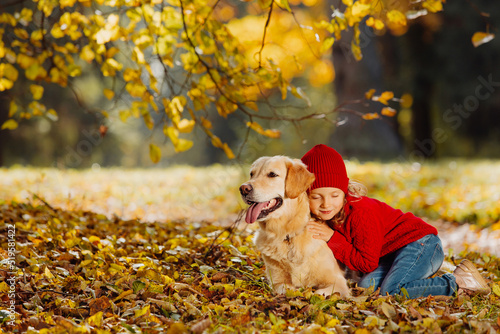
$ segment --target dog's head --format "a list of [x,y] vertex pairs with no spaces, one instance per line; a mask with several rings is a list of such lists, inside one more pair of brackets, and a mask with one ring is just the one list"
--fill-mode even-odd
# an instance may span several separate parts
[[283,201],[287,199],[295,199],[301,194],[305,192],[314,181],[314,175],[308,171],[305,165],[298,159],[292,159],[282,156],[276,156],[272,157],[262,157],[258,159],[252,164],[250,172],[250,180],[240,186],[240,192],[243,199],[250,206],[247,211],[246,218],[246,223],[252,223],[258,220],[261,220],[276,211],[283,205]]

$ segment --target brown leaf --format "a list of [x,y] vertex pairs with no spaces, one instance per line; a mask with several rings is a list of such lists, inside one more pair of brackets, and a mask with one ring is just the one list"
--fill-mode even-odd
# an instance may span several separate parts
[[191,331],[195,334],[200,334],[208,328],[212,323],[212,322],[208,317],[207,319],[203,319],[194,324],[191,328]]
[[106,314],[106,311],[110,310],[112,306],[110,301],[109,301],[108,297],[104,296],[101,297],[91,301],[89,304],[90,310],[90,315],[93,315],[98,312],[101,311]]

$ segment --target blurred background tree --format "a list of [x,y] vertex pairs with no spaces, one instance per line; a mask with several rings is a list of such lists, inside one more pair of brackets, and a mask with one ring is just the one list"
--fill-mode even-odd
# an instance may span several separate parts
[[[0,122],[5,127],[0,132],[0,164],[7,166],[15,164],[64,167],[149,166],[152,159],[161,157],[160,166],[178,163],[201,165],[227,161],[234,154],[246,163],[261,155],[283,154],[300,156],[315,143],[327,143],[337,148],[346,158],[420,161],[425,157],[499,157],[500,126],[498,109],[500,73],[497,65],[500,46],[497,38],[475,48],[471,40],[475,32],[496,32],[490,22],[499,22],[500,10],[493,3],[483,0],[446,3],[443,10],[426,10],[425,6],[441,6],[441,1],[423,1],[416,7],[409,7],[407,2],[338,1],[333,4],[322,1],[304,0],[285,1],[236,2],[174,1],[63,1],[59,2],[41,1],[15,1],[1,5],[2,64],[14,63],[18,71],[14,87],[0,91]],[[36,54],[42,55],[48,40],[53,42],[49,65],[44,64],[47,78],[22,75],[22,70],[35,70],[18,57],[4,50],[29,50],[34,40]],[[392,91],[403,100],[387,113],[381,113],[381,104],[363,96],[371,89],[375,89],[374,98],[385,91]],[[69,16],[74,21],[80,13],[91,21],[73,27],[64,25]],[[46,24],[45,39],[38,37],[39,23]],[[171,28],[170,40],[155,29]],[[217,58],[216,46],[231,49]],[[72,54],[85,55],[87,61],[70,59]],[[197,97],[207,103],[199,109],[194,103]],[[164,79],[162,86],[154,90],[157,77]],[[128,28],[127,33],[114,31],[120,25]],[[171,117],[178,109],[183,121]],[[2,76],[13,75],[3,65]],[[161,45],[173,50],[150,50]],[[7,123],[8,118],[17,120],[15,125]],[[240,89],[230,90],[235,81]],[[91,58],[88,49],[97,50]],[[23,28],[32,38],[24,37]],[[50,72],[54,68],[67,70]]]

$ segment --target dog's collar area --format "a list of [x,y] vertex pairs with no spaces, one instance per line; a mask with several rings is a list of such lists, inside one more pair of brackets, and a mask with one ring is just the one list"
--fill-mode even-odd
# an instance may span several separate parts
[[290,243],[292,238],[289,234],[287,234],[284,240],[285,243]]

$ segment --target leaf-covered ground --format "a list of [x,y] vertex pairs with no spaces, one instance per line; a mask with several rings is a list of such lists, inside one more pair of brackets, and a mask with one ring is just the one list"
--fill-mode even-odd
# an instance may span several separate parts
[[[354,288],[354,298],[349,300],[333,296],[327,299],[314,295],[310,290],[290,292],[283,297],[272,294],[264,277],[264,267],[252,244],[254,230],[243,223],[235,230],[228,227],[242,207],[237,188],[246,179],[247,167],[236,166],[184,167],[144,170],[105,169],[84,171],[22,168],[0,169],[0,311],[0,332],[61,333],[246,333],[271,332],[342,333],[418,332],[423,333],[495,333],[500,331],[500,261],[497,254],[458,251],[459,247],[449,250],[447,261],[457,265],[463,257],[472,260],[487,279],[494,291],[487,297],[433,297],[410,300],[400,297],[379,296],[375,292]],[[435,223],[468,223],[488,228],[490,242],[495,243],[500,229],[500,191],[500,162],[450,162],[435,164],[371,164],[347,163],[349,175],[367,185],[370,195],[406,211],[412,211]],[[476,236],[481,229],[473,233],[467,226],[465,234]],[[17,312],[15,317],[7,313],[11,308]],[[472,251],[478,245],[464,247]],[[10,243],[16,247],[12,253]]]
[[[13,203],[0,205],[1,257],[3,266],[1,271],[0,296],[2,307],[5,311],[13,297],[17,314],[13,323],[7,311],[2,312],[2,332],[55,333],[256,333],[262,332],[343,333],[417,332],[422,333],[497,333],[500,329],[500,259],[476,253],[461,254],[448,260],[456,264],[463,257],[469,258],[481,269],[494,290],[488,297],[432,297],[408,300],[403,297],[379,296],[372,291],[354,288],[355,298],[345,299],[335,296],[325,299],[308,291],[289,291],[286,295],[274,296],[265,281],[263,264],[252,247],[252,233],[248,229],[230,228],[223,229],[210,223],[177,221],[147,223],[135,220],[108,219],[105,215],[81,211],[64,211],[47,204],[38,205]],[[8,228],[15,223],[16,270],[8,269]],[[15,277],[15,296],[11,296],[11,276]]]

